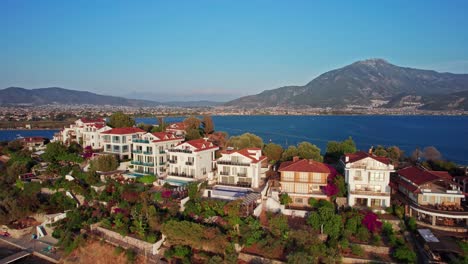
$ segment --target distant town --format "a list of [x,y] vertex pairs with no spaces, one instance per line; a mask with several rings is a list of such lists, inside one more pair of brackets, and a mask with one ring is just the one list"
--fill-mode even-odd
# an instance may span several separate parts
[[321,108],[302,108],[280,107],[253,108],[251,109],[235,107],[216,106],[214,107],[170,107],[172,106],[150,107],[113,106],[83,105],[44,105],[42,106],[0,106],[0,129],[58,129],[73,122],[73,120],[84,116],[97,116],[108,117],[117,111],[122,111],[134,117],[170,116],[209,115],[468,115],[468,111],[457,110],[434,111],[417,109],[415,106],[409,106],[398,108],[380,108],[368,106],[350,106],[343,109]]
[[[158,109],[158,125],[136,124],[133,117],[145,113],[149,115],[148,109],[69,107],[65,115],[62,108],[52,111],[39,108],[34,113],[3,108],[1,112],[19,122],[45,119],[63,121],[87,114],[62,127],[51,140],[40,137],[22,137],[0,144],[0,242],[12,249],[0,262],[7,263],[33,255],[53,263],[78,260],[82,263],[97,262],[119,257],[131,263],[249,263],[253,261],[287,263],[355,263],[370,262],[393,263],[467,263],[468,208],[467,204],[468,186],[467,168],[443,159],[436,147],[428,146],[405,155],[398,146],[379,146],[359,151],[352,137],[342,141],[330,141],[323,151],[311,142],[302,142],[286,148],[273,143],[264,143],[261,138],[251,133],[228,137],[225,133],[217,131],[210,114],[235,114],[207,108],[179,109]],[[182,122],[166,123],[162,115],[189,115]],[[98,249],[100,256],[91,253]]]

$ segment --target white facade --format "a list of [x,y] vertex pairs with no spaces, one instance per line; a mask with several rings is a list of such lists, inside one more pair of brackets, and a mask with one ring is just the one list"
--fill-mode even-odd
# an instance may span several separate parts
[[168,150],[169,156],[169,169],[167,173],[167,178],[177,179],[183,181],[204,180],[213,178],[213,174],[215,155],[215,151],[220,149],[211,142],[204,139],[197,139],[195,140],[191,140],[180,144]]
[[101,133],[112,129],[111,127],[107,126],[99,126],[93,125],[91,126],[86,126],[82,132],[83,138],[83,142],[82,146],[84,147],[88,147],[89,146],[93,149],[100,149],[104,147],[101,143],[100,137]]
[[362,157],[357,160],[353,160],[349,155],[356,155],[354,154],[347,154],[341,161],[345,171],[345,180],[347,184],[348,192],[348,203],[350,207],[357,206],[373,208],[377,210],[390,206],[390,194],[391,190],[389,185],[390,179],[390,173],[395,171],[393,166],[389,161],[385,162],[383,158],[378,158],[382,161],[375,159],[369,154],[356,153]]
[[76,142],[80,144],[84,144],[84,133],[88,128],[93,127],[97,129],[102,129],[100,128],[106,127],[106,123],[104,119],[100,118],[96,119],[81,118],[81,119],[76,120],[74,124],[72,124],[68,127],[66,127],[59,132],[54,135],[53,141],[57,142],[61,142],[66,145],[68,145],[73,142]]
[[135,172],[157,175],[165,174],[167,166],[168,155],[167,150],[174,147],[183,141],[184,139],[176,136],[170,133],[158,132],[160,133],[148,133],[144,134],[139,138],[135,138],[131,141],[133,145],[132,150],[133,155],[132,162]]
[[266,162],[266,157],[262,156],[261,149],[255,148],[249,148],[236,151],[228,151],[221,153],[223,155],[216,161],[217,167],[217,178],[218,184],[231,185],[246,187],[258,188],[260,184],[261,178],[264,173],[262,169],[262,162]]
[[105,153],[117,155],[122,159],[130,159],[132,154],[132,143],[133,139],[137,139],[147,132],[138,128],[128,127],[130,128],[115,128],[105,132],[101,133],[100,143]]

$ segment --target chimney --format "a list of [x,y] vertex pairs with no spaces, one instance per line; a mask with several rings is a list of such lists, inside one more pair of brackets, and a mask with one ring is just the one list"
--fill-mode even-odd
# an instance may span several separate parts
[[370,154],[374,153],[373,152],[373,147],[372,145],[368,152]]
[[297,162],[299,160],[299,156],[294,156],[293,158],[293,162]]
[[345,155],[345,162],[349,162],[349,156]]

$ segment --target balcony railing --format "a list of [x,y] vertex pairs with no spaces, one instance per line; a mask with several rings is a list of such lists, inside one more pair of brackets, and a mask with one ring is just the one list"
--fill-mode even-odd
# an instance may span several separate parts
[[133,142],[136,143],[149,143],[149,140],[141,139],[133,139]]
[[166,165],[168,163],[164,162],[160,162],[159,165]]
[[170,176],[183,177],[190,178],[194,178],[194,176],[193,175],[189,175],[185,173],[179,173],[173,172],[169,172],[168,175]]
[[143,165],[143,162],[139,161],[131,161],[131,164],[136,165]]
[[149,163],[144,163],[141,165],[145,166],[149,166],[153,167],[154,165],[154,163],[148,162]]
[[150,155],[153,153],[150,151],[146,151],[142,153],[146,155]]
[[247,173],[237,173],[237,176],[240,177],[247,177]]
[[167,152],[164,150],[159,150],[160,155],[161,154],[165,154]]
[[190,166],[194,164],[194,162],[188,161],[186,162],[185,163],[185,164]]
[[138,153],[136,154],[142,153],[142,150],[132,150],[133,153]]
[[217,163],[218,164],[224,165],[239,166],[250,166],[250,163],[235,162],[229,161],[218,160]]
[[171,164],[176,164],[177,162],[177,160],[169,160],[167,161]]
[[219,171],[219,174],[224,176],[228,176],[231,174],[228,172],[221,171],[220,173]]
[[360,194],[374,196],[390,196],[390,194],[389,192],[385,192],[377,191],[369,189],[358,189],[354,190],[351,190],[350,193],[353,194]]
[[183,153],[187,153],[191,154],[192,152],[191,150],[183,149],[168,149],[169,152],[176,152]]

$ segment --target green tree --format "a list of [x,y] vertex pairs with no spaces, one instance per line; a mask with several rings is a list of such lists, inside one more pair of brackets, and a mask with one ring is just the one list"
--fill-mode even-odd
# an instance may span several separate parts
[[394,251],[393,256],[394,257],[398,260],[405,263],[415,263],[417,258],[416,255],[417,254],[406,246],[400,246]]
[[289,193],[281,193],[280,197],[278,198],[280,198],[280,202],[282,205],[286,205],[286,206],[290,204],[291,202],[292,204],[292,198],[287,194]]
[[91,169],[97,171],[111,171],[116,170],[118,166],[118,162],[115,156],[113,155],[101,155],[91,161],[90,166]]
[[186,130],[185,140],[191,140],[198,139],[202,138],[202,136],[199,129],[196,129],[190,128]]
[[263,150],[263,153],[267,156],[270,161],[278,161],[280,160],[283,153],[283,149],[280,145],[272,143],[268,143],[270,144],[266,144]]
[[58,142],[55,142],[47,144],[46,149],[44,154],[42,154],[42,157],[45,161],[54,162],[58,161],[60,156],[62,156],[67,153],[67,149],[62,143]]
[[270,220],[269,218],[269,228],[272,235],[278,238],[286,239],[289,229],[288,220],[287,216],[281,214],[273,216]]
[[207,115],[204,115],[203,118],[202,123],[202,127],[205,135],[212,134],[214,131],[215,130],[213,121],[211,116]]
[[114,128],[129,127],[133,127],[135,124],[135,120],[128,115],[125,114],[121,111],[119,111],[114,113],[110,116],[108,124],[109,126]]
[[297,148],[298,150],[299,157],[305,159],[312,159],[319,162],[323,161],[323,157],[320,154],[320,149],[316,146],[308,142],[303,142],[299,143]]
[[326,156],[336,160],[340,158],[343,155],[349,153],[353,153],[357,151],[355,143],[351,137],[349,137],[349,138],[341,142],[337,141],[331,141],[327,143]]
[[239,136],[234,136],[230,137],[227,143],[227,146],[233,147],[237,149],[250,148],[262,148],[263,146],[263,141],[260,137],[250,133],[245,133]]
[[282,156],[281,160],[284,161],[288,161],[292,160],[295,156],[298,156],[298,151],[297,147],[293,146],[289,146],[282,154]]

